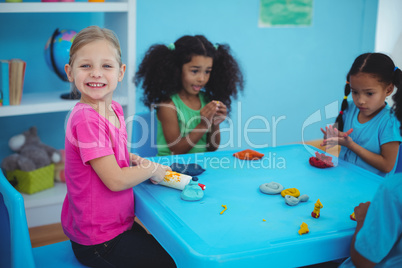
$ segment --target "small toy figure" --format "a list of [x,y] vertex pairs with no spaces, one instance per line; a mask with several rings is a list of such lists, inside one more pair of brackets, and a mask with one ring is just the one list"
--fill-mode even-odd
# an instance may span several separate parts
[[317,218],[321,217],[320,216],[320,209],[324,207],[323,206],[319,199],[318,199],[316,203],[315,202],[315,207],[312,213],[311,212],[312,217]]
[[299,235],[301,235],[309,233],[308,225],[306,223],[302,222],[302,224],[300,226],[300,230],[298,231]]

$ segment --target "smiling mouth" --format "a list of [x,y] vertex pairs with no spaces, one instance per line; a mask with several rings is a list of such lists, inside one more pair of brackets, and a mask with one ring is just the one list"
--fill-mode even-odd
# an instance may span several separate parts
[[87,83],[88,86],[93,87],[103,87],[107,84],[99,83]]

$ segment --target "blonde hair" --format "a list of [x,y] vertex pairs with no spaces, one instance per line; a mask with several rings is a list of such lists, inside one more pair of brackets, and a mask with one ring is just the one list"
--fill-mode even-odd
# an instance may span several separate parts
[[74,62],[76,53],[79,49],[88,44],[94,41],[100,40],[104,40],[108,41],[115,47],[117,52],[116,57],[120,67],[122,66],[121,54],[121,50],[119,41],[117,37],[113,31],[105,28],[101,28],[97,26],[90,26],[85,28],[78,33],[75,37],[71,46],[69,56],[69,65],[72,66]]

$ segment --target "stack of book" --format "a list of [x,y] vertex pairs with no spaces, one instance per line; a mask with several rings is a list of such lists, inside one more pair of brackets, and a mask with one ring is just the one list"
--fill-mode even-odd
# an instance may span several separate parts
[[0,106],[17,105],[21,103],[26,65],[25,61],[18,59],[14,59],[10,60],[0,60]]

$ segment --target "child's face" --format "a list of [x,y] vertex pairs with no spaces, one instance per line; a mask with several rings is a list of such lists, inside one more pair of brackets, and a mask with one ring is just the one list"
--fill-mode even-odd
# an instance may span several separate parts
[[194,95],[198,94],[201,89],[206,85],[209,80],[211,71],[212,71],[213,60],[211,57],[199,56],[193,56],[190,62],[187,63],[182,66],[182,83],[183,87],[182,90],[189,94]]
[[350,76],[350,83],[351,91],[354,103],[360,109],[359,120],[362,119],[365,121],[368,121],[380,112],[385,105],[385,98],[391,94],[393,90],[393,84],[387,85],[378,81],[378,77],[371,74],[361,72],[355,75]]
[[118,83],[123,79],[126,66],[122,65],[120,68],[117,58],[117,51],[107,40],[99,40],[89,43],[77,50],[74,62],[71,66],[67,64],[65,69],[70,82],[74,82],[81,94],[81,102],[98,103],[101,101],[110,102],[112,99],[113,92],[116,88]]

